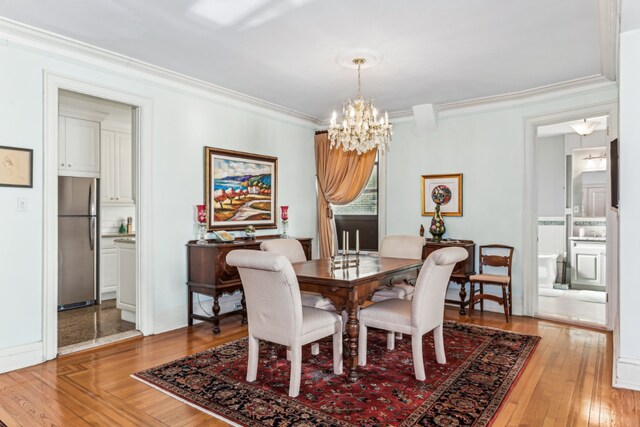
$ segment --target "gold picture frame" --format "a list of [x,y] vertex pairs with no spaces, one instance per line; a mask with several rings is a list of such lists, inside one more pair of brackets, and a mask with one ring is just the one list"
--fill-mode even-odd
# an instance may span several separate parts
[[205,203],[207,215],[207,231],[222,230],[244,230],[247,226],[251,225],[258,229],[273,229],[277,228],[276,212],[277,208],[277,157],[241,152],[210,147],[204,147],[205,191]]
[[14,187],[33,188],[33,150],[31,149],[4,146],[0,146],[0,186],[7,187]]
[[462,216],[463,212],[463,173],[456,174],[421,175],[421,212],[422,216],[434,216],[435,204],[432,195],[437,186],[441,191],[437,192],[442,198],[444,193],[444,203],[440,203],[440,211],[442,216]]

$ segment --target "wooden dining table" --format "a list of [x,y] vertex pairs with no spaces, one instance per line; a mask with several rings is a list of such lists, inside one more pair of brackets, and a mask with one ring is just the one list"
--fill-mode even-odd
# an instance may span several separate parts
[[359,261],[359,266],[342,269],[331,270],[330,259],[318,259],[293,264],[301,290],[320,293],[334,304],[338,312],[346,310],[348,317],[346,328],[347,338],[347,344],[345,348],[345,359],[348,371],[348,380],[355,383],[358,379],[357,368],[358,337],[359,333],[358,309],[379,287],[391,284],[403,279],[412,280],[416,278],[423,263],[421,260],[365,256],[360,256]]

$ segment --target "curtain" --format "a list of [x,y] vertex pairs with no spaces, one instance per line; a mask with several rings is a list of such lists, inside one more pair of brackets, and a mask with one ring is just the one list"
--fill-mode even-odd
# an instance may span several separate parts
[[318,215],[318,227],[320,239],[320,258],[326,258],[330,256],[331,242],[335,237],[335,222],[330,204],[341,205],[348,204],[357,198],[367,184],[374,167],[377,150],[371,150],[359,156],[355,151],[344,152],[341,148],[331,150],[327,132],[320,132],[315,135],[315,157],[318,188],[317,201]]

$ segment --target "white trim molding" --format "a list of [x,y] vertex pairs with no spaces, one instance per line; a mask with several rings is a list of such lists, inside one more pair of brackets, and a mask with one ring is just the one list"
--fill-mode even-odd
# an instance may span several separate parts
[[6,348],[0,351],[0,374],[40,363],[44,361],[43,356],[43,341],[38,341],[38,342]]
[[624,357],[618,357],[614,364],[614,373],[613,386],[619,388],[631,389],[640,391],[640,359]]
[[63,89],[130,105],[135,107],[136,115],[133,132],[136,149],[135,179],[137,199],[136,212],[137,235],[136,256],[136,280],[137,294],[136,327],[145,335],[153,334],[153,235],[152,196],[153,192],[152,169],[152,136],[154,109],[152,100],[142,96],[128,93],[96,83],[50,72],[44,70],[44,133],[43,158],[43,328],[42,360],[53,360],[57,355],[58,252],[57,205],[58,187],[57,189],[58,121],[59,108],[58,99],[59,90]]

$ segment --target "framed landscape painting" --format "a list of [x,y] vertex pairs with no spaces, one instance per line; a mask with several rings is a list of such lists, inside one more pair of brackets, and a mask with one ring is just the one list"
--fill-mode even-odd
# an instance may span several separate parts
[[33,188],[33,150],[21,148],[13,147],[0,146],[0,186],[15,187],[20,187]]
[[258,229],[276,228],[277,174],[277,158],[268,156],[226,150],[209,147],[205,147],[205,201],[207,212],[207,223],[209,231],[218,230],[242,230],[251,225]]
[[462,191],[463,187],[462,178],[462,173],[458,174],[436,175],[422,175],[421,180],[422,206],[422,216],[433,216],[436,204],[440,205],[440,211],[443,216],[462,216]]

